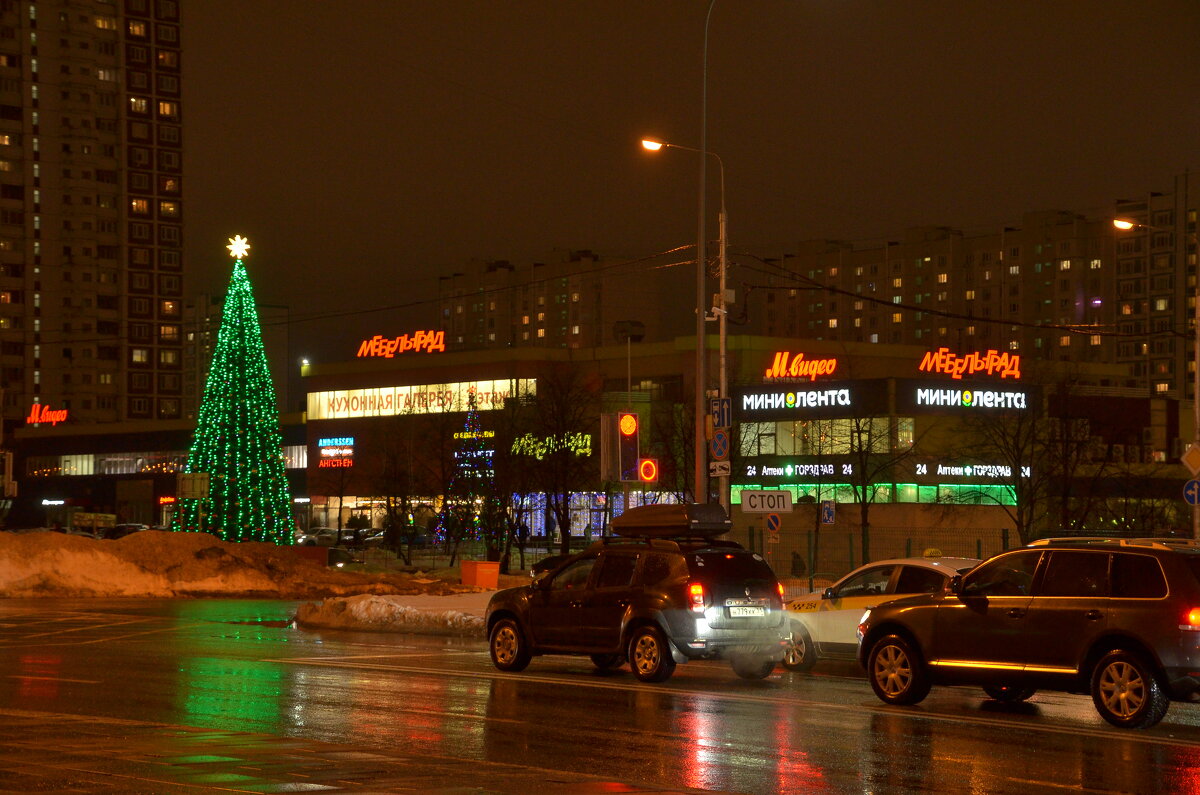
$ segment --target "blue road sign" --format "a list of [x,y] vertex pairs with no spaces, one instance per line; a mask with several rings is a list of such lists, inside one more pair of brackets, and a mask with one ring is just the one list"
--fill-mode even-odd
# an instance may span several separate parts
[[781,526],[781,518],[779,514],[776,513],[766,514],[765,523],[766,529],[768,533],[778,533]]
[[713,428],[727,428],[731,427],[732,414],[731,409],[731,399],[727,397],[710,399],[710,412],[712,419]]
[[831,500],[823,500],[821,504],[821,523],[830,525],[835,523],[835,503]]
[[1183,492],[1185,500],[1191,505],[1195,505],[1200,504],[1200,480],[1192,479],[1187,482],[1184,487]]
[[721,428],[714,430],[712,439],[710,443],[710,451],[712,460],[723,461],[728,459],[729,451],[729,439],[728,430]]

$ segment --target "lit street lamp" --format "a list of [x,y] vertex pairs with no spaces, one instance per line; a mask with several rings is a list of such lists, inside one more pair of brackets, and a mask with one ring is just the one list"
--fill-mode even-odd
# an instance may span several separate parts
[[[1195,275],[1194,322],[1193,400],[1193,440],[1191,454],[1200,449],[1200,267]],[[1113,226],[1119,230],[1127,231],[1135,228],[1154,231],[1170,231],[1122,218],[1113,219]],[[1193,505],[1192,514],[1192,538],[1200,538],[1200,503]],[[1186,232],[1187,236],[1193,245],[1197,245],[1197,235],[1193,232]],[[1184,260],[1185,265],[1184,272],[1186,278],[1186,264],[1187,260],[1185,255]]]
[[[719,326],[719,384],[718,397],[725,398],[728,394],[727,371],[727,327],[726,288],[727,266],[727,218],[725,200],[725,181],[723,161],[715,152],[644,138],[641,143],[646,150],[656,152],[664,148],[674,148],[716,158],[719,167],[720,181],[719,238],[719,291],[716,304],[712,309]],[[704,302],[704,288],[705,276],[704,249],[698,242],[697,263],[698,294],[697,299],[697,341],[696,438],[697,502],[706,490],[701,484],[706,483],[707,474],[704,470],[707,442],[703,416],[708,411],[704,400],[703,367],[706,350],[703,324],[707,318]],[[729,512],[729,476],[720,475],[719,502]],[[700,230],[704,230],[703,219],[699,223]]]

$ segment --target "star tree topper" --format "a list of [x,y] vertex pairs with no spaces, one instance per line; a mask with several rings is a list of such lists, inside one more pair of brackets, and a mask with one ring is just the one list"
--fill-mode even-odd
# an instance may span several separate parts
[[230,238],[228,248],[232,257],[239,260],[243,259],[246,256],[250,246],[247,239],[240,235],[235,235],[235,238]]

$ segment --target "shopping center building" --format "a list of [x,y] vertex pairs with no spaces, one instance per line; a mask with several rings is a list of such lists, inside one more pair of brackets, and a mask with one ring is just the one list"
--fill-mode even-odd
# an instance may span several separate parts
[[[781,560],[795,551],[805,560],[817,536],[845,561],[943,547],[945,552],[986,554],[1017,543],[1012,515],[1023,478],[1038,480],[1047,457],[1021,464],[996,436],[999,425],[1042,422],[1043,432],[1075,449],[1075,468],[1055,480],[1061,492],[1067,480],[1093,479],[1087,494],[1113,497],[1092,476],[1138,485],[1137,499],[1156,503],[1155,522],[1186,525],[1186,518],[1161,507],[1183,503],[1177,493],[1186,478],[1176,460],[1191,429],[1176,400],[1150,397],[1120,386],[1119,366],[1032,362],[1007,353],[734,335],[727,342],[732,404],[729,495],[736,536]],[[542,452],[570,443],[574,480],[552,482],[571,491],[571,535],[599,534],[624,504],[691,499],[693,338],[581,348],[521,348],[454,351],[436,331],[406,331],[351,343],[344,361],[305,366],[306,414],[284,419],[286,452],[300,526],[339,526],[358,514],[381,526],[387,501],[404,498],[411,522],[422,526],[435,513],[473,438],[472,455],[484,455],[497,483],[524,485],[513,501],[520,523],[534,538],[562,531],[546,506],[547,473],[538,474]],[[77,428],[40,423],[17,432],[17,472],[26,514],[44,507],[120,513],[128,521],[162,522],[167,518],[190,429],[81,434]],[[616,412],[632,409],[642,417],[641,455],[659,462],[657,483],[618,483],[604,439]],[[772,520],[743,508],[745,490],[787,491],[794,509]],[[864,501],[873,538],[868,554],[861,539]],[[709,494],[717,500],[723,481],[712,479]],[[517,428],[515,407],[523,407],[525,425]]]

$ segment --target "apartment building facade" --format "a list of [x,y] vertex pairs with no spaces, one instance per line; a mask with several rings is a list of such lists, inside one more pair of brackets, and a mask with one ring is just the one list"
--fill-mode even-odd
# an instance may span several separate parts
[[178,0],[0,0],[0,382],[6,431],[55,416],[84,424],[183,418],[182,244],[183,226],[180,7]]

